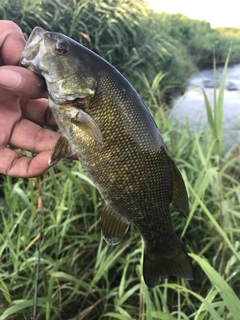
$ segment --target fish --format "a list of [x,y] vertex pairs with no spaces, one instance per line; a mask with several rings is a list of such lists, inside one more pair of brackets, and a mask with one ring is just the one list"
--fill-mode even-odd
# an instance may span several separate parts
[[193,280],[193,269],[191,261],[181,241],[175,234],[171,217],[170,204],[186,218],[189,213],[189,205],[187,191],[183,178],[168,149],[153,118],[142,99],[125,77],[113,66],[101,57],[89,49],[63,34],[49,31],[36,26],[27,41],[20,60],[20,65],[44,77],[48,91],[49,106],[53,114],[61,133],[60,137],[50,154],[49,162],[50,166],[71,156],[76,154],[83,167],[98,189],[101,199],[101,205],[100,209],[102,236],[109,245],[117,245],[123,238],[131,223],[139,230],[144,242],[143,277],[146,284],[149,288],[153,288],[170,276],[182,277],[189,280]]

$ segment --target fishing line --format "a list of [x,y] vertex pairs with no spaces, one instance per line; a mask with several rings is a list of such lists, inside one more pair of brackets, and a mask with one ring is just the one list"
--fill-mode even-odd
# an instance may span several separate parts
[[40,214],[40,226],[38,244],[38,250],[37,248],[38,254],[38,259],[36,268],[35,285],[35,289],[33,301],[33,315],[31,318],[31,320],[36,320],[37,312],[38,293],[39,277],[40,262],[41,256],[41,249],[42,231],[42,225],[43,221],[42,212]]
[[[39,234],[39,235],[37,247],[37,261],[35,279],[35,288],[33,302],[33,316],[29,319],[32,320],[36,320],[37,314],[38,297],[39,277],[40,264],[41,256],[41,248],[42,234],[44,222],[43,216],[44,212],[43,207],[42,195],[41,180],[37,182],[39,193],[38,204],[38,208],[40,212]],[[45,179],[42,180],[45,181]]]

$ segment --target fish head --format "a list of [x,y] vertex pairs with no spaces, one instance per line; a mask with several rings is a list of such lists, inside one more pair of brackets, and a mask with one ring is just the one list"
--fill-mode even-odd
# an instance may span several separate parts
[[83,99],[95,94],[97,83],[96,78],[93,71],[92,71],[90,63],[86,63],[86,58],[80,49],[85,48],[68,37],[59,33],[51,32],[45,30],[39,27],[35,27],[27,41],[20,60],[20,65],[44,77],[46,82],[50,98],[56,105],[61,104],[78,99]]

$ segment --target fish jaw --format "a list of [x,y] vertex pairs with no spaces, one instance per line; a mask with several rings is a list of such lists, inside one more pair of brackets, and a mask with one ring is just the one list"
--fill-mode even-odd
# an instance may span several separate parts
[[22,54],[19,65],[25,67],[31,71],[40,75],[42,75],[43,70],[42,69],[39,64],[42,58],[42,57],[46,55],[47,51],[46,47],[44,45],[43,36],[46,31],[40,27],[36,27],[32,32],[28,40],[22,53]]
[[[73,101],[77,99],[83,99],[94,96],[97,87],[97,83],[91,68],[87,69],[78,54],[77,47],[73,40],[59,33],[49,32],[37,26],[32,32],[23,51],[19,64],[24,67],[37,74],[44,77],[45,79],[49,94],[50,99],[57,105]],[[57,49],[62,48],[67,50],[63,53]]]
[[[51,37],[49,32],[39,27],[35,27],[26,43],[24,50],[22,51],[22,55],[19,63],[20,65],[37,74],[44,77],[47,85],[53,83],[58,82],[60,87],[63,85],[64,79],[59,81],[59,75],[54,75],[54,73],[49,70],[46,64],[45,60],[48,56],[53,54],[53,50],[49,48],[48,39]],[[50,91],[52,90],[47,90]]]

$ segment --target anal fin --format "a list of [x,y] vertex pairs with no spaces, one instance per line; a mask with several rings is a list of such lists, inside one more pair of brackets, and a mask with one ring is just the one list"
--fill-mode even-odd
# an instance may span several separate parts
[[173,160],[171,158],[171,163],[172,179],[173,183],[172,198],[172,203],[176,210],[180,212],[185,216],[183,217],[187,217],[189,213],[189,205],[187,192],[184,181],[180,172]]
[[50,157],[48,163],[50,165],[56,164],[58,162],[73,155],[75,153],[71,148],[69,141],[63,136],[60,136],[60,137],[52,150],[50,154]]
[[108,206],[105,204],[103,204],[100,209],[102,235],[106,242],[111,245],[115,245],[119,243],[122,239],[126,233],[129,227],[130,223],[123,217]]

